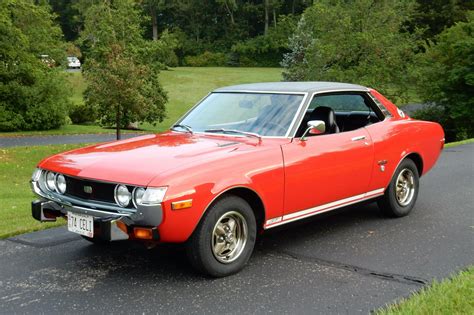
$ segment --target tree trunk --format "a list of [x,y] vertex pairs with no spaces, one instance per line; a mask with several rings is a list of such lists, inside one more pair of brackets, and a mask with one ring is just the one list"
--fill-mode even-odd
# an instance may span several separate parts
[[230,16],[231,24],[234,25],[235,25],[235,22],[233,13],[226,0],[225,5],[226,9],[228,12]]
[[154,41],[158,40],[158,26],[156,10],[153,8],[151,8],[150,12],[152,20],[152,27],[153,39]]
[[120,121],[120,107],[119,105],[116,109],[116,140],[120,140],[121,138]]
[[292,2],[292,6],[291,10],[292,14],[295,14],[295,4],[296,0],[293,0]]
[[269,23],[269,0],[265,0],[264,2],[265,16],[265,22],[264,31],[264,35],[267,35],[268,31]]
[[273,9],[273,19],[274,27],[278,26],[277,25],[277,20],[276,11],[274,7]]

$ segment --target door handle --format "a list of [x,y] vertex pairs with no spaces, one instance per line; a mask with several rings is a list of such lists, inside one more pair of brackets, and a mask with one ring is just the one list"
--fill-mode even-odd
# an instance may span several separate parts
[[367,138],[364,136],[356,136],[358,137],[354,137],[350,140],[355,141],[359,141],[364,140]]

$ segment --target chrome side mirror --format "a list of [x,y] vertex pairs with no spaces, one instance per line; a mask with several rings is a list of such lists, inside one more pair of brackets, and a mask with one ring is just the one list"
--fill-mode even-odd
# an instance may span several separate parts
[[322,134],[325,132],[325,122],[320,120],[312,120],[307,123],[308,128],[306,130],[302,136],[300,140],[302,141],[306,141],[306,138],[307,134],[317,135]]

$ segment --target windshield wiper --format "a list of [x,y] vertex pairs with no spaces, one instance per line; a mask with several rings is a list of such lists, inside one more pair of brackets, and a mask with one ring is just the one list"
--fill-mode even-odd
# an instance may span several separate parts
[[172,131],[173,130],[177,128],[181,128],[184,129],[190,133],[193,134],[193,130],[191,126],[184,124],[176,124],[171,127]]
[[232,129],[216,128],[218,129],[210,129],[204,130],[204,132],[215,133],[230,133],[239,134],[251,137],[255,137],[261,140],[261,136],[259,134]]

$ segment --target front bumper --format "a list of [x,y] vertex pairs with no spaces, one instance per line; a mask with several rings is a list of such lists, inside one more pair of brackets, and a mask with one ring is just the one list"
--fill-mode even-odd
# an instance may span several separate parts
[[[111,229],[113,234],[114,226],[116,222],[122,222],[127,226],[142,226],[155,228],[161,224],[163,217],[163,211],[161,205],[155,205],[151,206],[139,205],[136,209],[122,208],[105,202],[95,201],[91,201],[69,196],[61,195],[57,193],[46,190],[38,181],[32,181],[31,186],[33,191],[40,199],[32,202],[32,217],[41,222],[55,221],[57,217],[65,217],[68,212],[89,215],[94,218],[94,225],[98,224],[99,231]],[[125,239],[120,237],[117,239]],[[119,231],[115,231],[119,234]]]

